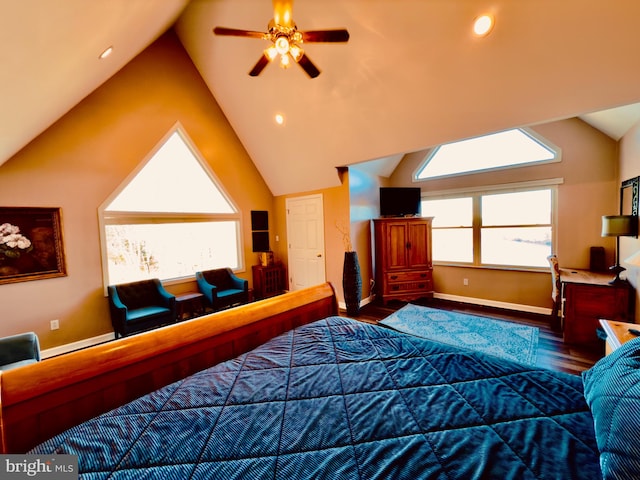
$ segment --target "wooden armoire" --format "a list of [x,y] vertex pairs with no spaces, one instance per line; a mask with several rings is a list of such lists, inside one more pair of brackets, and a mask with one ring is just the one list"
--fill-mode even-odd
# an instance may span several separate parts
[[432,255],[432,239],[431,226],[433,217],[398,217],[374,219],[375,280],[376,284],[376,293],[385,305],[390,300],[412,301],[421,297],[433,297]]

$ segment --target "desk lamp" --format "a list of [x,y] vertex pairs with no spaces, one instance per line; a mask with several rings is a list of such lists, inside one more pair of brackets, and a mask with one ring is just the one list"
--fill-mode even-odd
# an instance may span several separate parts
[[619,274],[626,269],[619,264],[619,238],[622,236],[638,236],[638,217],[634,215],[611,215],[609,216],[602,216],[602,237],[611,236],[616,237],[616,264],[608,269],[616,275],[614,279],[608,283],[613,284],[621,281]]

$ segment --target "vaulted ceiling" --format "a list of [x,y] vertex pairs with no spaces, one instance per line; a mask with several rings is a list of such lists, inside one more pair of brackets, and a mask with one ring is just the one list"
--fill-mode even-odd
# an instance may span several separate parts
[[[578,116],[617,139],[639,117],[628,109],[596,115],[581,115],[640,102],[640,58],[633,49],[640,44],[640,3],[636,0],[333,0],[296,0],[292,15],[300,30],[348,28],[351,38],[347,44],[305,44],[306,53],[323,73],[311,80],[294,64],[288,71],[271,64],[256,78],[247,75],[266,47],[264,40],[213,36],[212,27],[221,26],[264,31],[273,15],[271,0],[36,0],[28,1],[4,1],[0,8],[0,163],[5,162],[174,24],[181,42],[273,193],[279,195],[338,185],[335,167],[373,160],[381,173],[406,153],[423,150],[438,144],[500,130]],[[480,39],[471,33],[474,17],[487,12],[494,14],[497,23],[489,36]],[[98,55],[111,44],[115,50],[107,60],[98,60]],[[621,112],[628,117],[613,130],[608,116],[619,122]],[[276,112],[285,117],[283,126],[274,122]]]

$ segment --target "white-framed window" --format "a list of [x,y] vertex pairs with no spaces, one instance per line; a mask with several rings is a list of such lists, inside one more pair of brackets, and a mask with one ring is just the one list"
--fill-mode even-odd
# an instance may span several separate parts
[[561,150],[529,129],[517,128],[441,145],[432,150],[415,172],[414,179],[418,181],[467,174],[560,161]]
[[227,267],[237,271],[244,269],[240,213],[217,179],[180,125],[176,125],[156,146],[149,155],[138,167],[99,208],[103,268],[105,285],[123,283],[151,278],[167,280],[189,277],[199,270]]
[[534,269],[548,267],[547,256],[553,252],[556,214],[555,210],[558,180],[553,180],[547,185],[524,186],[445,195],[422,198],[422,216],[433,216],[433,258],[436,263],[456,264],[493,267]]

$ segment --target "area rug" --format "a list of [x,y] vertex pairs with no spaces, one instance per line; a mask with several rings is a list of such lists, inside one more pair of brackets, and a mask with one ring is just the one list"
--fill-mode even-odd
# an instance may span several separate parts
[[402,332],[447,344],[479,351],[499,357],[531,365],[535,365],[537,355],[539,328],[494,319],[433,308],[408,304],[378,323]]

